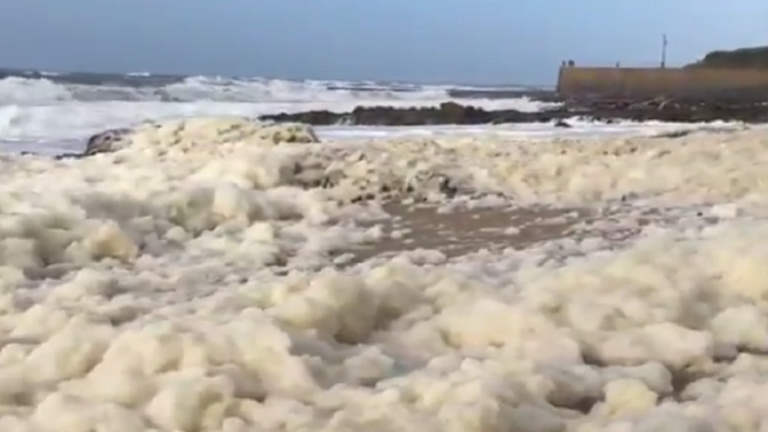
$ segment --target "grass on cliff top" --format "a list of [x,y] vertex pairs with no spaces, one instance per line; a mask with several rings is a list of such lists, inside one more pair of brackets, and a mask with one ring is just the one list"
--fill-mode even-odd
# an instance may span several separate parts
[[685,67],[702,67],[755,68],[768,69],[768,46],[742,48],[728,51],[722,50],[709,52],[700,60]]

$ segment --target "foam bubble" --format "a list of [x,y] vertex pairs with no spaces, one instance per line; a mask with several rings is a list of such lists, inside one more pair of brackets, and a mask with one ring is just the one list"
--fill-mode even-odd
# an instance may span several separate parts
[[[230,138],[207,129],[196,134],[211,142],[185,146],[163,134],[112,153],[75,160],[56,160],[34,156],[0,157],[0,428],[11,431],[287,431],[310,430],[529,431],[664,430],[695,429],[758,431],[766,421],[765,295],[765,163],[767,142],[761,132],[703,133],[677,138],[624,138],[532,144],[498,137],[407,139],[361,146],[273,144],[266,138]],[[382,217],[380,202],[392,194],[444,203],[450,195],[497,194],[488,204],[548,204],[584,208],[624,205],[620,218],[654,210],[658,215],[634,237],[620,241],[561,239],[523,249],[416,260],[412,253],[345,266],[334,265],[335,254],[381,237],[362,222]],[[372,201],[351,203],[367,193]]]
[[135,128],[104,132],[96,135],[89,140],[85,154],[92,155],[98,153],[117,151],[130,145],[148,148],[150,150],[184,152],[201,145],[210,146],[236,142],[241,143],[247,142],[256,145],[276,145],[282,143],[315,143],[319,141],[312,128],[302,124],[265,124],[248,118],[238,117],[195,117],[186,119],[154,123],[156,122],[145,123]]

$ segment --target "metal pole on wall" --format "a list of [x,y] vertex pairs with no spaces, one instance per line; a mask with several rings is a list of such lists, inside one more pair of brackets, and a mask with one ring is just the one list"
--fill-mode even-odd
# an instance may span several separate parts
[[666,54],[668,42],[666,34],[663,34],[662,41],[661,65],[661,69],[666,67]]

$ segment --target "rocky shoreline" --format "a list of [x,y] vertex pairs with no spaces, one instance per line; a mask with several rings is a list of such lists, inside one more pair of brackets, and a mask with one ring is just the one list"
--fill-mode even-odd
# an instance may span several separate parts
[[[579,118],[608,124],[620,121],[656,121],[686,123],[697,123],[719,121],[741,122],[747,124],[768,123],[768,102],[748,102],[658,99],[642,101],[611,99],[596,99],[587,101],[562,101],[560,106],[536,112],[528,112],[513,110],[489,110],[451,102],[443,103],[436,107],[402,108],[384,106],[364,107],[359,106],[352,111],[339,113],[324,110],[274,114],[248,119],[247,122],[268,122],[265,127],[282,127],[294,132],[302,127],[339,125],[384,126],[465,125],[532,123],[550,123],[553,127],[570,128],[570,119]],[[84,152],[57,154],[56,159],[80,158],[99,153],[114,151],[125,138],[134,133],[139,126],[113,129],[95,134],[88,138]],[[147,122],[142,126],[156,128],[160,126],[152,122]],[[298,135],[312,135],[302,129]],[[316,137],[309,137],[310,142],[318,141]],[[554,97],[550,94],[548,101],[553,101]],[[286,137],[274,137],[278,141]],[[21,154],[34,154],[29,151]]]
[[[280,122],[296,122],[319,126],[342,125],[381,126],[464,125],[523,123],[553,123],[558,126],[568,127],[567,119],[579,117],[596,121],[610,122],[623,120],[634,121],[657,121],[691,123],[718,121],[736,121],[748,123],[768,123],[768,102],[682,100],[658,98],[651,100],[608,99],[566,100],[558,107],[536,112],[525,112],[512,109],[500,110],[488,110],[448,101],[436,107],[408,108],[398,108],[382,106],[368,107],[359,106],[349,112],[335,112],[324,110],[308,111],[296,113],[283,113],[261,116],[260,120]],[[534,99],[549,102],[557,100],[551,93],[549,97]]]

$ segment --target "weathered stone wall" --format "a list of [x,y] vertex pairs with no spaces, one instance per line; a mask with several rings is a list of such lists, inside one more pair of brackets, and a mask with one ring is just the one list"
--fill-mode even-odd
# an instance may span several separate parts
[[695,68],[626,68],[604,67],[572,67],[564,66],[559,70],[558,91],[564,97],[616,97],[649,98],[660,96],[701,98],[706,99],[711,98],[768,99],[768,70],[751,69]]

